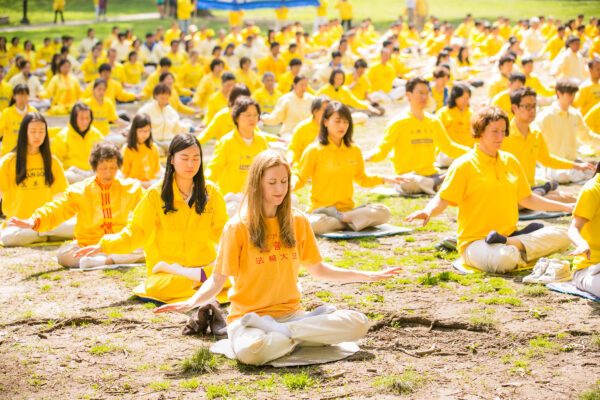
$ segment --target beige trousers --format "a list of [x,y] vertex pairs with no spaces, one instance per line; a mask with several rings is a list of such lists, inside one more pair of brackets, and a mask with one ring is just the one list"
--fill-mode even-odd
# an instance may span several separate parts
[[[57,262],[61,265],[68,268],[79,268],[80,258],[74,257],[74,253],[78,251],[81,247],[75,242],[71,242],[60,247],[57,252]],[[139,249],[130,254],[111,254],[109,255],[101,253],[99,256],[103,255],[111,258],[115,264],[125,264],[141,262],[145,259],[143,250]]]
[[600,264],[596,264],[586,268],[575,271],[573,277],[573,281],[578,289],[585,291],[594,295],[600,297]]
[[567,234],[567,228],[560,226],[549,226],[528,234],[515,236],[523,245],[525,249],[524,255],[515,246],[502,244],[488,244],[483,240],[478,240],[469,244],[462,256],[464,262],[468,265],[476,268],[482,271],[496,273],[504,273],[509,272],[530,262],[568,248],[570,244]]
[[321,234],[345,229],[349,228],[355,231],[359,231],[369,227],[376,226],[388,222],[391,217],[391,212],[386,206],[379,204],[371,204],[356,208],[345,213],[352,221],[347,224],[336,218],[323,214],[317,213],[309,215],[309,220],[315,234]]
[[371,324],[368,318],[362,313],[350,310],[338,310],[332,313],[308,317],[303,319],[286,322],[292,319],[300,317],[307,312],[301,311],[275,320],[281,323],[285,323],[292,334],[291,338],[279,332],[266,332],[260,329],[241,325],[240,318],[228,326],[228,336],[237,359],[245,364],[256,365],[261,365],[290,353],[298,346],[319,345],[331,345],[346,342],[353,342],[365,336]]
[[63,239],[65,240],[73,238],[74,228],[77,219],[72,218],[50,231],[41,233],[31,229],[26,229],[13,226],[9,226],[3,229],[0,233],[0,240],[5,247],[15,247],[26,246],[30,244],[48,241],[49,237]]

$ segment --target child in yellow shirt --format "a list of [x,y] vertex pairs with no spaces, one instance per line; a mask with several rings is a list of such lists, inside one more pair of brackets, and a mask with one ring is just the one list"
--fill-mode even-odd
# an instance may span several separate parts
[[106,137],[110,134],[110,128],[111,124],[118,122],[123,125],[127,123],[119,119],[117,114],[115,105],[112,100],[105,96],[107,85],[105,79],[96,79],[93,85],[92,96],[84,100],[84,103],[89,106],[93,114],[93,118],[92,127],[96,128],[101,133]]
[[152,184],[156,183],[161,170],[159,162],[159,151],[157,145],[153,142],[151,128],[151,120],[148,115],[143,113],[135,115],[132,121],[126,145],[123,149],[123,166],[121,170],[124,176],[128,178],[137,179],[145,189],[149,188]]
[[332,306],[322,306],[310,313],[303,311],[301,305],[301,295],[297,285],[300,266],[304,266],[313,276],[340,282],[361,281],[379,281],[393,276],[399,272],[399,268],[373,272],[355,271],[338,268],[323,262],[307,217],[291,208],[291,169],[282,155],[272,151],[265,151],[258,155],[250,167],[249,180],[246,191],[247,201],[242,212],[226,225],[221,240],[213,274],[189,300],[175,304],[162,306],[154,312],[176,311],[184,312],[207,303],[223,289],[228,277],[232,278],[234,283],[230,293],[231,308],[227,321],[227,332],[232,350],[239,361],[246,364],[261,365],[291,352],[303,343],[320,343],[325,345],[357,340],[366,334],[370,325],[368,318],[359,312],[347,310],[338,310]]
[[17,140],[20,129],[21,123],[27,113],[37,111],[34,107],[28,104],[29,98],[29,88],[24,84],[17,84],[14,89],[11,101],[10,106],[3,111],[0,116],[0,138],[2,138],[0,150],[0,156],[3,156],[14,150],[17,144]]
[[53,76],[48,85],[47,94],[51,99],[52,103],[48,113],[50,115],[68,115],[76,101],[80,99],[82,95],[82,90],[80,85],[76,78],[70,74],[71,64],[67,59],[63,59],[58,63],[59,73]]
[[[3,157],[0,161],[0,190],[3,194],[3,210],[9,220],[13,217],[25,219],[30,217],[36,209],[51,201],[65,190],[68,184],[61,163],[51,153],[46,121],[42,115],[35,111],[27,114],[20,125],[16,149]],[[0,239],[4,246],[23,246],[33,243],[47,240],[51,236],[68,239],[73,237],[73,222],[67,222],[50,232],[41,234],[31,229],[2,225]]]

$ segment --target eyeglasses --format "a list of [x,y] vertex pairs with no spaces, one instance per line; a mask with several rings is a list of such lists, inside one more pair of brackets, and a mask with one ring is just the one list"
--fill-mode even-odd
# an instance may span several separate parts
[[528,111],[532,111],[536,109],[537,107],[537,105],[536,104],[533,104],[529,105],[519,105],[518,107],[522,108]]

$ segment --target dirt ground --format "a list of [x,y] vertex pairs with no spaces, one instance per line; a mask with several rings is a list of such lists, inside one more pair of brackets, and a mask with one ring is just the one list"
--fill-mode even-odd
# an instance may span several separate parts
[[[450,210],[424,228],[416,228],[412,234],[374,240],[330,241],[318,240],[324,257],[338,266],[368,270],[400,265],[404,270],[398,278],[379,284],[331,284],[301,276],[305,306],[310,309],[323,302],[362,311],[371,316],[375,325],[360,343],[361,351],[349,359],[320,366],[284,369],[247,367],[218,356],[213,359],[213,371],[201,374],[184,373],[182,361],[213,342],[213,337],[191,337],[180,334],[186,317],[178,314],[156,315],[150,311],[153,305],[141,303],[131,297],[131,289],[144,278],[145,267],[127,270],[83,272],[60,268],[55,260],[56,246],[0,249],[0,399],[202,399],[206,398],[307,399],[367,398],[382,399],[401,397],[417,399],[574,399],[593,387],[600,376],[600,304],[579,298],[551,292],[542,286],[526,286],[520,282],[524,273],[500,277],[480,274],[461,276],[449,271],[456,254],[439,252],[433,246],[456,229],[456,210]],[[388,205],[393,210],[393,223],[403,225],[406,214],[424,206],[428,199],[383,198],[359,187],[356,193],[357,202],[376,201]],[[393,113],[406,106],[405,100],[385,117],[368,121],[367,125],[357,127],[356,142],[367,152],[379,138]],[[369,171],[392,173],[391,162],[366,165]],[[308,192],[304,189],[299,196],[302,204],[306,204]],[[479,89],[474,104],[481,102],[483,89]],[[567,217],[551,223],[568,224]],[[205,153],[210,156],[213,146],[206,146]]]

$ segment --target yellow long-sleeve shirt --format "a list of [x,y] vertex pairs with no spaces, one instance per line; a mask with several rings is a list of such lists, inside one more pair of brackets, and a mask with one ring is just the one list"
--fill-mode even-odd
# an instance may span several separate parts
[[264,86],[252,93],[252,97],[259,105],[262,113],[271,113],[274,109],[279,99],[282,95],[282,91],[275,89],[272,94],[268,92],[264,87]]
[[280,58],[275,59],[272,55],[270,55],[258,60],[257,65],[258,72],[261,77],[265,72],[272,72],[276,78],[278,77],[286,71],[287,67],[282,59]]
[[507,90],[509,86],[509,82],[508,78],[502,75],[499,75],[494,78],[490,84],[488,94],[489,98],[492,99],[498,94],[503,91]]
[[53,174],[54,180],[51,186],[46,185],[45,179],[43,159],[41,153],[27,155],[26,164],[26,178],[20,183],[16,185],[16,153],[14,152],[4,156],[0,161],[0,191],[3,195],[3,211],[8,218],[13,217],[24,219],[30,218],[34,211],[48,202],[52,201],[55,196],[61,193],[66,189],[68,184],[61,164],[57,157],[52,157],[51,169]]
[[204,124],[208,125],[210,123],[217,112],[227,107],[228,107],[228,100],[223,94],[221,90],[217,91],[219,92],[214,93],[208,98],[206,112],[203,119]]
[[537,75],[533,73],[526,77],[526,81],[525,85],[534,89],[539,96],[548,97],[552,97],[555,95],[555,91],[549,88],[543,84]]
[[197,137],[198,141],[203,144],[214,138],[218,140],[226,134],[236,128],[231,115],[231,111],[229,107],[225,107],[216,113],[208,125]]
[[366,74],[361,75],[357,80],[353,74],[349,74],[346,76],[347,80],[346,84],[351,90],[354,95],[360,100],[366,100],[368,95],[371,91],[371,85],[369,80]]
[[594,132],[600,132],[600,102],[593,107],[589,111],[585,116],[584,120],[590,130]]
[[136,85],[141,83],[144,70],[143,64],[139,61],[132,63],[128,61],[123,64],[124,78],[124,83],[130,85]]
[[318,135],[320,127],[319,121],[318,121],[311,117],[301,122],[294,128],[288,148],[287,158],[291,165],[294,166],[299,162],[305,150],[310,144],[314,142]]
[[190,207],[180,194],[174,181],[173,186],[174,205],[176,211],[165,214],[163,209],[164,203],[161,197],[161,184],[157,184],[148,190],[135,209],[132,217],[125,228],[116,234],[104,236],[99,244],[105,253],[128,253],[140,247],[144,248],[148,276],[145,282],[145,292],[139,294],[167,302],[173,302],[191,297],[196,291],[197,284],[187,278],[164,273],[153,273],[152,268],[160,261],[179,264],[186,267],[197,267],[209,265],[216,259],[216,248],[223,228],[228,218],[223,197],[212,182],[206,182],[208,201],[202,214],[197,214],[194,206]]
[[238,69],[235,73],[236,79],[237,81],[246,85],[251,92],[253,92],[258,89],[262,86],[259,76],[252,70],[245,71]]
[[1,112],[7,108],[13,93],[13,88],[11,85],[4,81],[0,81],[0,112]]
[[580,86],[573,104],[574,107],[579,109],[582,115],[586,115],[592,107],[599,103],[600,103],[600,83],[594,83],[590,80],[587,80]]
[[216,91],[221,89],[221,80],[220,76],[216,77],[212,74],[206,74],[201,80],[192,99],[192,103],[198,105],[201,109],[205,108],[209,97]]
[[394,68],[390,63],[382,64],[379,62],[374,65],[370,67],[367,73],[367,78],[371,84],[371,88],[373,92],[384,91],[382,92],[389,93],[392,89],[393,81],[396,77],[396,73]]
[[393,161],[395,171],[398,175],[414,171],[417,175],[430,176],[438,172],[434,165],[435,160],[436,148],[453,158],[457,158],[469,150],[469,148],[458,144],[451,140],[440,120],[429,114],[425,113],[424,119],[420,120],[409,111],[390,121],[384,132],[384,137],[371,157],[371,161],[375,162],[384,160],[390,150],[394,149],[394,157]]
[[528,181],[532,187],[535,183],[535,171],[536,163],[538,162],[547,167],[557,169],[571,169],[573,166],[573,162],[553,155],[549,152],[547,144],[543,136],[539,130],[534,129],[530,129],[526,137],[520,132],[513,120],[510,125],[509,132],[509,136],[505,138],[502,144],[502,150],[506,151],[514,155],[522,166]]
[[491,105],[501,108],[511,119],[513,115],[511,105],[510,94],[510,90],[508,89],[501,92],[494,96],[491,102]]
[[194,2],[190,0],[177,0],[177,19],[182,20],[186,20],[191,18],[191,15],[194,9]]
[[340,15],[340,19],[345,20],[351,20],[353,17],[353,13],[352,4],[348,1],[339,1],[335,6],[338,10]]
[[64,76],[61,74],[56,74],[50,81],[47,88],[47,96],[52,99],[52,105],[49,114],[56,115],[67,115],[76,101],[82,97],[82,90],[79,83],[76,78],[71,75]]
[[356,109],[364,110],[368,109],[368,103],[365,101],[359,100],[346,86],[342,86],[337,89],[334,88],[331,84],[327,84],[321,88],[318,92],[319,95],[323,95],[327,96],[332,100],[338,101],[344,104],[349,107]]
[[542,51],[542,55],[548,53],[551,61],[555,59],[556,57],[565,46],[565,42],[564,38],[561,38],[557,35],[556,35],[550,39]]
[[267,140],[262,133],[254,133],[254,137],[251,143],[247,144],[237,129],[228,133],[220,139],[215,148],[212,159],[208,163],[206,171],[206,177],[216,183],[223,194],[232,193],[238,193],[242,191],[247,177],[250,166],[255,156],[268,148]]
[[61,161],[65,170],[73,166],[83,170],[90,170],[89,158],[92,148],[96,143],[104,140],[102,133],[92,126],[83,138],[69,124],[64,128],[52,139],[51,144],[52,151]]
[[342,143],[340,148],[332,143],[325,145],[315,142],[307,147],[301,158],[297,173],[297,182],[294,190],[299,189],[312,180],[310,211],[321,207],[334,206],[340,211],[346,211],[354,208],[353,193],[353,182],[365,187],[372,187],[383,183],[382,177],[374,175],[368,175],[365,171],[363,157],[359,148],[353,144],[347,146]]
[[472,148],[475,142],[475,140],[472,135],[471,123],[472,113],[471,108],[466,108],[463,112],[457,107],[450,108],[447,106],[443,106],[436,114],[444,126],[451,140],[464,146]]
[[99,183],[94,176],[70,186],[58,199],[46,204],[34,212],[32,217],[36,222],[36,230],[40,232],[46,232],[56,227],[73,216],[77,216],[77,222],[75,226],[74,237],[80,247],[97,244],[104,235],[119,232],[126,224],[129,216],[142,197],[143,191],[138,182],[121,180],[117,178],[107,187]]
[[[107,88],[105,93],[105,97],[109,98],[115,105],[117,101],[122,102],[130,102],[135,100],[136,98],[135,94],[128,92],[124,90],[122,84],[114,79],[109,79],[107,83]],[[83,94],[83,98],[88,98],[93,97],[93,84],[89,84]]]
[[0,114],[0,137],[2,140],[0,150],[0,157],[6,155],[15,148],[17,143],[18,135],[21,123],[26,113],[38,111],[32,106],[28,105],[27,109],[25,113],[21,113],[17,110],[16,105],[7,108]]
[[137,179],[141,181],[149,181],[155,179],[160,170],[159,157],[159,151],[156,144],[152,143],[150,148],[143,144],[138,144],[137,149],[130,149],[126,144],[123,149],[123,164],[121,171],[125,177],[130,178]]
[[180,69],[181,84],[184,88],[189,89],[196,89],[204,75],[204,64],[199,59],[197,62],[193,63],[189,60],[183,64],[183,65]]
[[80,69],[83,74],[83,79],[85,83],[89,83],[99,77],[99,69],[100,65],[107,62],[105,57],[100,57],[94,61],[91,56],[87,56],[81,64]]
[[93,115],[93,120],[92,125],[105,136],[110,133],[110,124],[118,119],[114,102],[109,97],[104,97],[103,104],[99,104],[95,97],[91,97],[84,100],[84,103],[88,105],[92,111]]
[[586,183],[583,187],[579,195],[573,214],[588,221],[586,222],[581,230],[581,235],[589,245],[591,252],[590,260],[583,256],[577,256],[574,260],[574,268],[578,270],[600,263],[600,235],[597,234],[600,230],[600,174],[598,174]]

